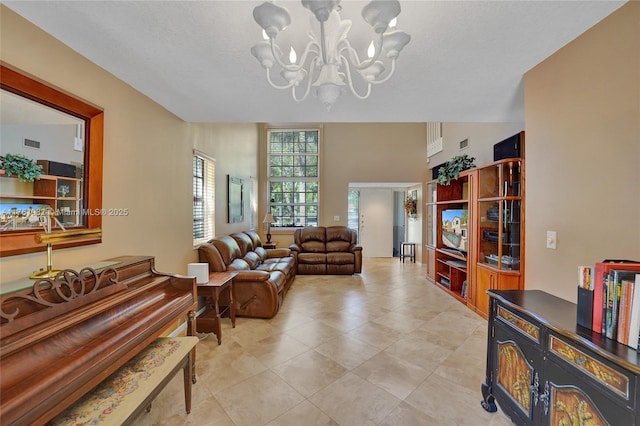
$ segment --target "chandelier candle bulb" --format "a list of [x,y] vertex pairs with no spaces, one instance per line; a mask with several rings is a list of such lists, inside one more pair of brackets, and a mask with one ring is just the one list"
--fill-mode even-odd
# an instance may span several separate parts
[[[373,28],[374,36],[366,51],[367,59],[362,61],[347,37],[352,24],[351,20],[341,18],[339,12],[341,11],[340,0],[302,0],[302,5],[310,11],[317,22],[312,19],[312,26],[308,33],[311,40],[306,44],[299,61],[294,48],[290,46],[289,65],[281,59],[282,51],[276,41],[277,36],[291,24],[291,18],[287,10],[270,2],[266,2],[254,8],[253,15],[255,20],[269,39],[259,42],[250,50],[265,70],[268,83],[276,89],[291,89],[292,96],[296,102],[302,102],[312,92],[329,111],[347,87],[357,99],[366,99],[370,96],[372,85],[386,82],[395,73],[395,63],[401,51],[411,40],[411,36],[401,31],[388,31],[395,27],[401,8],[398,0],[372,1],[362,9],[362,18]],[[281,68],[272,73],[270,69],[277,66]],[[354,85],[354,78],[361,82]]]

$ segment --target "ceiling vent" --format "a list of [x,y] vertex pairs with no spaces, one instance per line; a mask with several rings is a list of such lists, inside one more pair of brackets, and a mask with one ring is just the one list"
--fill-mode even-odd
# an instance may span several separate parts
[[27,139],[25,137],[23,145],[26,147],[37,149],[40,149],[41,147],[41,142],[33,140]]

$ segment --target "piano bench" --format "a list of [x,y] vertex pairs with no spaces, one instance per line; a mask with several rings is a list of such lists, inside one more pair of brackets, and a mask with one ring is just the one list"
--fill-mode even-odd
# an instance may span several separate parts
[[185,405],[187,414],[191,412],[191,387],[193,376],[192,352],[199,339],[193,336],[184,337],[160,337],[96,387],[51,421],[47,425],[106,424],[130,424],[144,411],[150,411],[152,402],[181,368],[184,372]]

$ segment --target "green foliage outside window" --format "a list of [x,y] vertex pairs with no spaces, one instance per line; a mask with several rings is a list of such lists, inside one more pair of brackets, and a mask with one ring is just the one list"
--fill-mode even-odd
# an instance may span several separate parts
[[319,145],[319,130],[273,130],[268,132],[269,150],[269,188],[270,208],[276,222],[272,227],[284,227],[317,226],[318,219]]

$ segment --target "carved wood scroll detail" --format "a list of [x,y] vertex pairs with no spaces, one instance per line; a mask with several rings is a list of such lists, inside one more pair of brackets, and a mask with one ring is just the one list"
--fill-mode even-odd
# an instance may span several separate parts
[[93,268],[85,267],[78,272],[71,269],[67,269],[59,272],[54,279],[45,278],[35,282],[30,293],[11,295],[2,298],[0,309],[0,317],[3,323],[11,323],[21,312],[19,306],[26,302],[44,307],[52,307],[69,302],[96,292],[100,289],[116,284],[118,280],[118,272],[113,268],[107,268],[98,273]]

